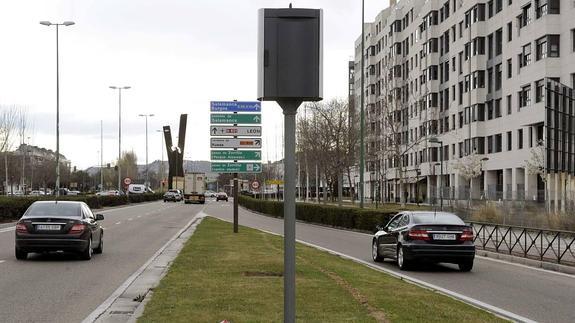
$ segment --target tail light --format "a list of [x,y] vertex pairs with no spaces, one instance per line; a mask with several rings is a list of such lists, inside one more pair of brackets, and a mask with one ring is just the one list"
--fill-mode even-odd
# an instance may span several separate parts
[[74,224],[71,229],[70,229],[68,233],[71,234],[75,234],[80,233],[84,231],[86,226],[83,224]]
[[474,235],[472,230],[470,229],[464,229],[461,235],[460,236],[460,240],[463,241],[473,241]]
[[411,229],[413,230],[408,231],[408,237],[412,240],[430,240],[430,238],[428,232],[425,230],[415,229]]
[[22,223],[17,223],[16,226],[16,232],[21,233],[28,233],[28,231],[26,225]]

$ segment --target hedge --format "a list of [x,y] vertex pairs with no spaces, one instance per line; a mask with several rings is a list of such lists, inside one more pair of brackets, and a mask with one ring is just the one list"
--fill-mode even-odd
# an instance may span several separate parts
[[[60,196],[58,200],[69,201],[84,201],[91,209],[98,209],[105,207],[124,205],[130,203],[136,203],[159,200],[163,198],[163,194],[159,193],[152,194],[134,194],[126,196],[98,196],[94,195],[78,196]],[[18,197],[12,197],[0,196],[0,222],[15,220],[21,217],[28,207],[34,202],[40,200],[54,200],[53,196]]]
[[[391,217],[401,211],[399,208],[393,207],[380,210],[355,208],[351,207],[342,207],[327,205],[304,203],[296,203],[296,218],[303,221],[330,226],[369,232],[374,232],[377,225],[385,224],[389,221]],[[240,195],[238,203],[244,207],[257,212],[276,217],[283,218],[283,202],[256,199]]]

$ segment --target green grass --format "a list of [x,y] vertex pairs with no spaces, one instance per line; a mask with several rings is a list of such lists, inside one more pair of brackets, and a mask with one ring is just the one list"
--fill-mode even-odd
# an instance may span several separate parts
[[[281,322],[283,318],[283,278],[272,274],[281,274],[283,269],[283,238],[240,226],[239,234],[232,234],[232,224],[207,217],[199,226],[156,289],[139,322],[219,322],[225,319],[235,323],[244,322]],[[493,322],[502,320],[488,313],[443,295],[418,287],[356,263],[309,247],[297,244],[297,321],[303,322]],[[250,276],[245,273],[265,273],[269,276]]]

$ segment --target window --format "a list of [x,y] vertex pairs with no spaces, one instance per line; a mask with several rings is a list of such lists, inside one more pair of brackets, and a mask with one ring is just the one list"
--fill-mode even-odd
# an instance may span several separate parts
[[499,13],[502,9],[502,0],[495,0],[495,13]]
[[530,84],[522,87],[520,92],[519,93],[519,108],[525,107],[531,104],[531,86]]
[[496,64],[495,75],[495,91],[501,90],[502,82],[502,64],[498,64],[497,66]]
[[495,34],[495,56],[501,55],[502,51],[502,30],[501,28],[497,30]]
[[508,22],[507,25],[507,40],[508,42],[512,41],[512,36],[513,32],[512,31],[512,22]]
[[517,17],[518,19],[519,27],[521,28],[529,24],[531,21],[530,11],[531,7],[531,3],[528,4],[522,8],[522,14]]
[[535,102],[537,103],[543,101],[545,93],[544,86],[544,80],[542,79],[535,82],[536,93],[534,94],[536,95]]
[[512,60],[510,57],[507,61],[507,78],[512,78]]
[[508,115],[512,114],[512,95],[508,95],[507,98],[507,113]]
[[494,137],[495,140],[494,145],[494,152],[497,153],[502,151],[502,134],[496,134]]
[[493,15],[493,0],[490,0],[488,3],[488,16],[490,19]]
[[523,46],[522,49],[522,53],[521,58],[522,56],[520,67],[523,67],[529,65],[531,62],[531,45],[530,43],[528,44]]
[[489,136],[486,138],[487,142],[487,153],[490,154],[488,153],[493,153],[493,136]]
[[547,57],[547,37],[545,36],[536,40],[536,61],[537,61],[546,57]]
[[496,99],[495,102],[495,106],[494,110],[495,118],[498,118],[502,116],[501,111],[501,99]]
[[549,52],[548,56],[551,57],[559,57],[560,55],[560,35],[548,35],[548,42],[549,46],[548,50]]
[[575,52],[575,29],[571,29],[571,35],[572,47],[572,51]]
[[507,133],[507,151],[511,151],[512,149],[512,133],[513,132],[509,131]]
[[492,86],[493,75],[492,68],[489,68],[487,71],[487,92],[489,93],[491,92],[493,87]]
[[492,120],[494,117],[493,101],[488,101],[486,102],[487,110],[487,120]]
[[493,34],[489,34],[487,40],[487,47],[488,59],[491,59],[493,56]]
[[548,11],[547,0],[535,0],[536,19],[538,19],[544,15],[546,15]]
[[517,137],[518,143],[517,141],[518,145],[518,149],[523,149],[523,129],[518,129],[518,139]]

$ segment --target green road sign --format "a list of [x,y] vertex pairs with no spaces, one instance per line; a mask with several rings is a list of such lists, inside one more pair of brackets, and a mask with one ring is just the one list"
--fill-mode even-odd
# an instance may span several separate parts
[[257,150],[211,150],[211,159],[214,160],[261,160],[261,151]]
[[211,114],[211,120],[210,120],[212,124],[261,124],[261,114]]
[[260,173],[262,169],[261,163],[235,163],[215,162],[211,162],[211,172],[220,173]]

